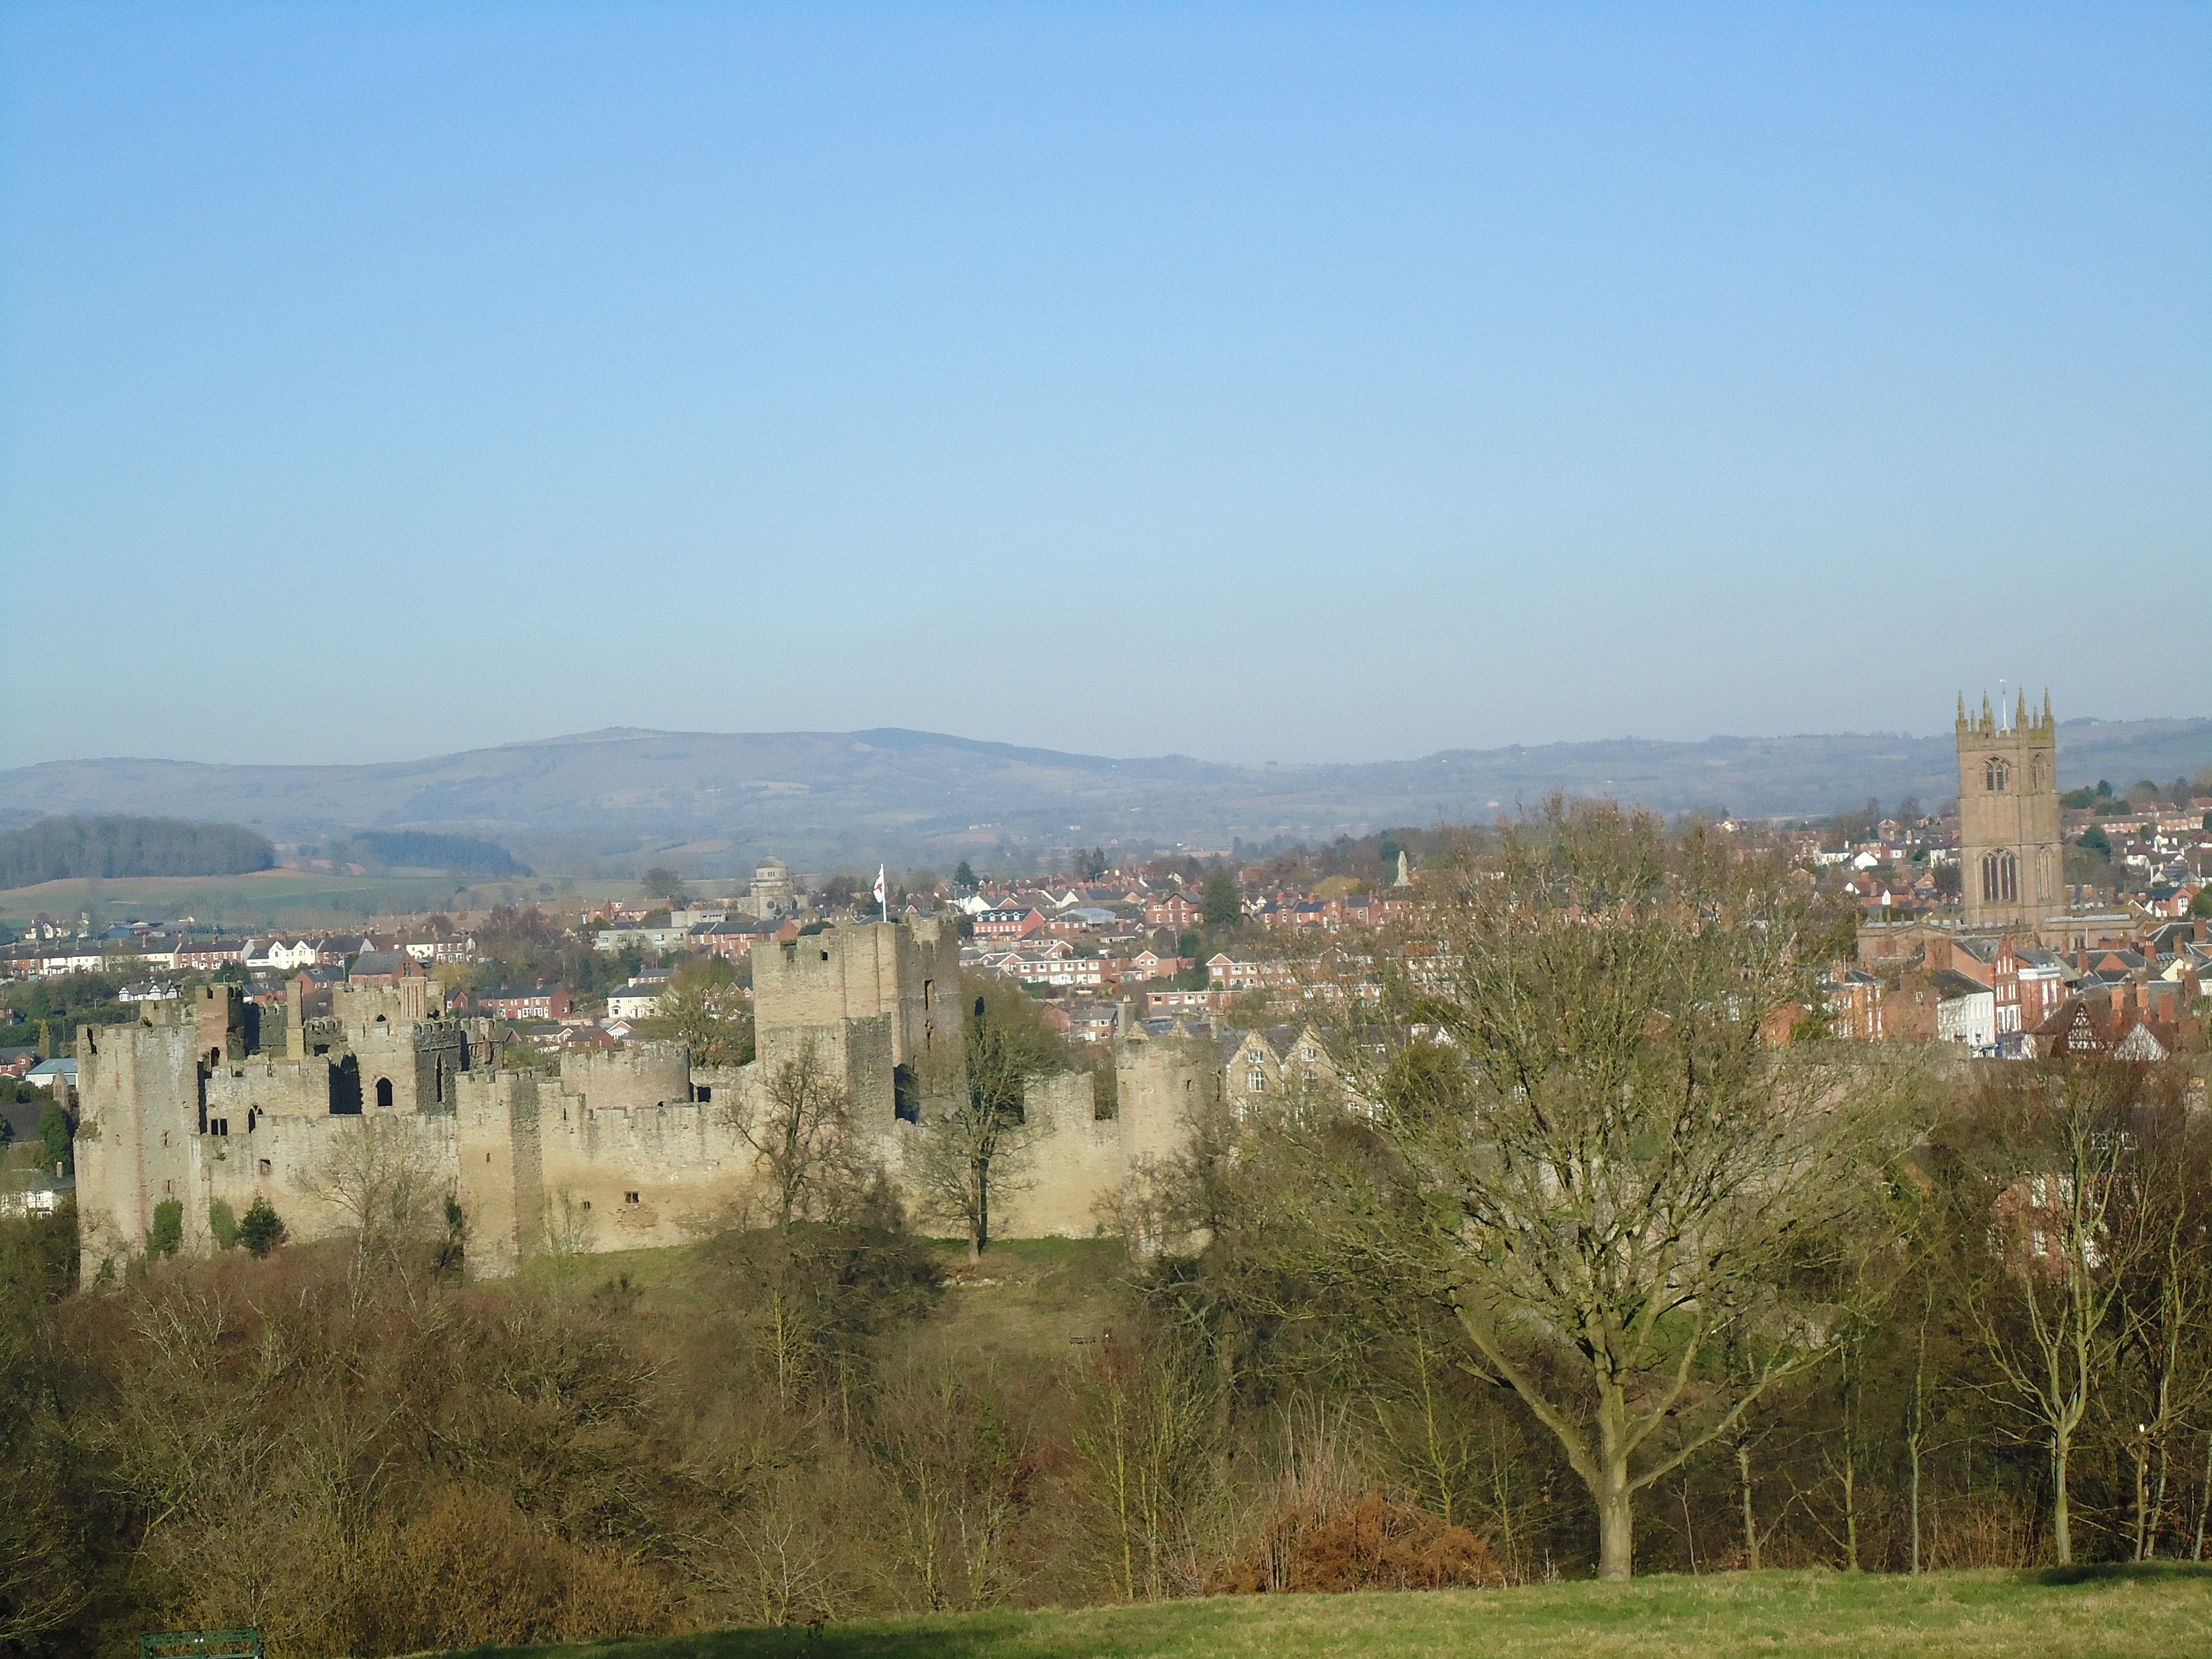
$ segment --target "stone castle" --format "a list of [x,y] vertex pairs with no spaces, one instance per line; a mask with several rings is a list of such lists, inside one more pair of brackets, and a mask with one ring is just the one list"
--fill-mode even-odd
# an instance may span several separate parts
[[[175,1202],[184,1254],[215,1249],[221,1205],[234,1218],[265,1197],[297,1241],[331,1236],[352,1224],[331,1182],[371,1125],[461,1207],[469,1271],[483,1277],[511,1273],[560,1226],[563,1248],[607,1250],[680,1243],[729,1224],[758,1192],[755,1155],[738,1129],[775,1067],[811,1048],[849,1097],[853,1133],[879,1158],[896,1189],[909,1137],[920,1132],[925,1079],[956,1077],[963,1038],[958,933],[950,922],[924,920],[859,926],[752,947],[757,1060],[733,1069],[696,1068],[675,1043],[564,1054],[557,1075],[501,1067],[489,1023],[449,1016],[428,980],[336,990],[331,1016],[307,1020],[295,993],[281,1033],[263,1042],[261,1012],[224,986],[204,987],[191,1002],[152,1004],[137,1025],[78,1028],[77,1201],[83,1276],[91,1284],[146,1248],[161,1205]],[[1020,1190],[1006,1194],[994,1231],[1000,1237],[1088,1237],[1133,1169],[1186,1145],[1192,1108],[1218,1095],[1223,1068],[1213,1044],[1137,1030],[1117,1043],[1112,1106],[1097,1106],[1089,1074],[1066,1073],[1030,1080],[1024,1116],[1042,1131]]]

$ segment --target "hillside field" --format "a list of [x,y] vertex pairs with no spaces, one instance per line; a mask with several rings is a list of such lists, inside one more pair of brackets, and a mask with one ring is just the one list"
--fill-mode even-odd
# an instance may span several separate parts
[[[43,913],[69,919],[90,909],[106,924],[136,919],[161,922],[191,915],[204,926],[219,923],[230,932],[360,927],[372,916],[479,909],[539,896],[539,887],[556,885],[526,878],[463,880],[451,875],[348,875],[281,868],[247,875],[62,880],[0,891],[0,921],[21,924]],[[568,881],[564,889],[586,899],[636,893],[635,882]]]
[[1484,1659],[1790,1659],[1790,1656],[1918,1656],[1937,1659],[2146,1659],[2212,1653],[2212,1571],[2183,1567],[2054,1583],[2050,1576],[1989,1571],[1902,1577],[1800,1571],[1644,1577],[1625,1586],[1583,1582],[1486,1591],[1237,1597],[1068,1611],[1008,1611],[872,1620],[823,1629],[739,1629],[690,1637],[622,1640],[573,1646],[469,1650],[466,1659],[529,1654],[543,1659],[1437,1659],[1474,1654]]

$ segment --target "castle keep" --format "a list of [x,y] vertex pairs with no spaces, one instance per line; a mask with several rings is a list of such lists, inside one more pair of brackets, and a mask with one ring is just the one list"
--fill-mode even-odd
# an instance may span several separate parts
[[[810,1051],[848,1095],[853,1128],[896,1185],[930,1088],[957,1087],[963,1031],[957,931],[927,918],[753,945],[758,1060],[739,1068],[695,1068],[680,1046],[665,1043],[563,1055],[557,1075],[501,1068],[489,1024],[449,1017],[427,980],[337,990],[330,1017],[305,1019],[295,994],[280,1042],[263,1043],[258,1010],[217,985],[187,1003],[150,1004],[137,1025],[78,1028],[77,1200],[83,1276],[91,1283],[143,1248],[162,1205],[177,1204],[185,1254],[212,1252],[218,1204],[237,1217],[265,1196],[297,1241],[328,1237],[354,1225],[342,1188],[370,1145],[461,1206],[470,1271],[484,1277],[511,1273],[558,1228],[561,1248],[605,1250],[680,1243],[730,1223],[755,1194],[755,1157],[738,1129],[774,1069]],[[1138,1035],[1117,1049],[1114,1108],[1101,1113],[1085,1073],[1031,1079],[1024,1113],[1042,1132],[1020,1191],[1007,1194],[995,1231],[1005,1237],[1087,1237],[1131,1170],[1185,1144],[1191,1111],[1218,1089],[1219,1066],[1203,1044]]]

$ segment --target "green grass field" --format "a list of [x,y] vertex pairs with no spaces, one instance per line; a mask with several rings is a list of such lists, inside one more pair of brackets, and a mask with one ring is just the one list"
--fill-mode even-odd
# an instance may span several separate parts
[[1905,1577],[1798,1571],[1645,1577],[1624,1586],[1578,1583],[1489,1591],[1231,1598],[1071,1611],[1004,1612],[862,1621],[813,1633],[794,1629],[749,1630],[549,1648],[471,1650],[469,1659],[528,1653],[550,1659],[1433,1659],[1474,1655],[1484,1659],[1727,1659],[1808,1656],[2129,1659],[2212,1654],[2212,1571],[2184,1569],[2096,1577],[2069,1584],[1996,1570]]
[[[560,890],[560,884],[524,877],[465,882],[449,875],[347,875],[280,869],[240,876],[74,879],[0,891],[0,921],[24,922],[41,913],[70,918],[90,909],[106,924],[137,918],[154,922],[190,915],[204,924],[220,922],[234,932],[258,928],[357,927],[369,916],[473,909],[538,896],[541,885]],[[572,881],[567,888],[586,900],[635,892],[634,881]]]

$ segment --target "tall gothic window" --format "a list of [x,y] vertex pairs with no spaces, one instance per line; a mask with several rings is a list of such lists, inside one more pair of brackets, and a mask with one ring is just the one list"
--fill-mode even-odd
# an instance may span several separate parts
[[1992,853],[1984,855],[1981,861],[1982,896],[1984,902],[2014,902],[2019,897],[2018,865],[2015,856],[2009,853]]
[[2006,793],[2008,787],[2009,767],[2003,760],[1991,759],[1985,763],[1985,789],[1991,793]]

